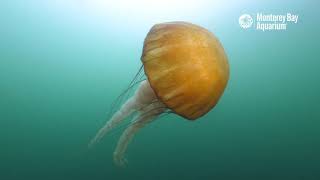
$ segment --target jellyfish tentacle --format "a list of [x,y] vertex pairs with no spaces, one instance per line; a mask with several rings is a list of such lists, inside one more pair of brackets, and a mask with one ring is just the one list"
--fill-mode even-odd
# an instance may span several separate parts
[[133,97],[132,97],[124,104],[121,107],[103,127],[99,131],[95,137],[92,140],[88,146],[91,147],[102,139],[105,135],[107,133],[112,129],[122,122],[127,117],[132,113],[137,112],[137,115],[121,136],[114,153],[114,161],[117,165],[122,166],[126,164],[126,160],[124,158],[124,154],[130,141],[138,130],[140,129],[148,123],[152,121],[161,114],[166,112],[167,108],[161,101],[159,101],[152,88],[147,80],[141,82]]
[[120,110],[118,110],[106,124],[101,128],[97,134],[91,141],[89,144],[89,147],[92,147],[102,139],[105,135],[107,133],[112,129],[122,122],[123,120],[138,109],[141,108],[141,105],[136,103],[135,99],[136,98],[132,97],[126,103],[121,106]]
[[[124,166],[127,162],[128,161],[124,158],[124,154],[126,150],[129,143],[133,137],[136,132],[141,128],[143,127],[145,123],[139,122],[135,122],[137,123],[134,123],[125,130],[121,136],[116,149],[113,155],[115,164],[119,166]],[[151,116],[149,116],[149,118],[154,118]]]
[[[118,131],[123,130],[123,128],[125,129],[132,125],[134,122],[135,124],[137,120],[136,116],[137,118],[137,115],[133,117],[132,120],[129,121],[124,123],[120,124],[111,130],[113,131],[109,133],[110,135],[113,134],[117,133]],[[137,113],[143,110],[147,105],[143,106],[138,109],[134,112],[132,113]],[[158,100],[154,101],[151,104],[157,103]],[[161,114],[166,114],[166,112],[165,112]],[[164,108],[162,107],[161,107],[162,109]]]
[[156,117],[165,112],[166,108],[161,102],[151,104],[143,108],[141,112],[129,127],[125,130],[121,136],[113,155],[114,161],[116,165],[120,166],[124,166],[127,164],[127,160],[124,157],[124,155],[128,146],[128,145],[136,133],[147,124],[151,122],[156,119]]
[[116,107],[120,105],[119,104],[123,103],[123,100],[127,98],[130,93],[131,89],[137,84],[143,81],[140,76],[141,76],[143,68],[143,64],[139,69],[138,71],[134,77],[131,81],[128,86],[116,99],[113,103],[112,102],[111,108],[109,112],[108,117],[111,117],[112,114],[115,113]]
[[103,127],[98,131],[97,135],[93,138],[89,144],[89,147],[92,147],[102,139],[105,135],[108,132],[122,122],[130,115],[135,112],[140,111],[144,111],[146,106],[147,107],[155,101],[157,100],[157,99],[147,80],[141,82],[139,87],[136,91],[133,97],[132,97],[125,103],[121,106],[121,107]]

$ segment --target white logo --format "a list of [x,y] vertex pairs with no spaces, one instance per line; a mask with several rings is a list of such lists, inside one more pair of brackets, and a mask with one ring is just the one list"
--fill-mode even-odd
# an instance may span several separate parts
[[289,12],[285,14],[277,14],[267,13],[257,12],[256,14],[252,14],[252,16],[248,14],[242,14],[239,18],[239,23],[240,27],[244,29],[253,28],[254,30],[258,30],[263,32],[270,31],[282,31],[287,30],[288,26],[292,26],[292,24],[297,24],[299,19],[299,15],[297,14],[289,13]]
[[250,28],[252,26],[253,22],[253,18],[248,14],[244,14],[240,16],[239,19],[239,25],[244,29]]

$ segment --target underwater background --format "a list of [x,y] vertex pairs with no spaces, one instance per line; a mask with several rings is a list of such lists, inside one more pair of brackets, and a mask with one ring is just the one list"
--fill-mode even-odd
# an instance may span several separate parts
[[[74,0],[70,1],[2,0],[0,4],[0,180],[41,179],[53,180],[60,179],[102,179],[183,179],[187,180],[200,179],[291,179],[320,179],[320,109],[319,14],[319,1],[179,1],[130,1]],[[223,96],[216,107],[207,114],[196,121],[191,122],[173,114],[158,119],[141,130],[135,137],[129,146],[126,156],[129,162],[127,167],[119,168],[113,164],[112,155],[123,128],[117,129],[103,139],[100,144],[91,149],[87,147],[90,140],[105,122],[110,105],[129,83],[141,65],[140,58],[144,39],[152,24],[177,20],[187,21],[203,26],[215,34],[221,41],[229,58],[230,68],[230,80]],[[251,29],[245,30],[239,27],[238,19],[241,14],[247,13],[253,15],[257,12],[279,14],[293,13],[299,15],[298,24],[289,24],[286,31],[272,31],[264,32]]]

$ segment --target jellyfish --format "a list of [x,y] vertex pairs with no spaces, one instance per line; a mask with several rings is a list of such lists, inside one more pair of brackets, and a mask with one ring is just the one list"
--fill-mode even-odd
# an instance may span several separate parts
[[142,65],[139,72],[143,70],[147,79],[140,81],[136,81],[139,85],[132,97],[128,98],[111,117],[91,141],[89,145],[91,147],[98,142],[111,130],[117,126],[133,113],[137,114],[133,119],[128,127],[124,131],[119,140],[113,155],[114,162],[118,165],[122,166],[128,164],[124,157],[125,152],[130,141],[137,132],[147,124],[153,121],[161,115],[169,111],[188,120],[196,120],[210,111],[217,103],[226,87],[229,77],[229,66],[226,54],[221,44],[214,34],[204,28],[194,24],[186,22],[167,22],[154,25],[148,33],[144,41],[142,56],[141,57]]

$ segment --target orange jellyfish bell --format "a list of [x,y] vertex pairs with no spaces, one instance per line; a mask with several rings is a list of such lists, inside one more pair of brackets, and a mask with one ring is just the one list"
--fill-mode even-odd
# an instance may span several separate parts
[[91,146],[98,142],[111,130],[121,123],[132,114],[136,114],[121,136],[113,155],[114,161],[116,164],[121,166],[127,164],[124,155],[130,141],[136,132],[147,124],[153,121],[162,114],[173,112],[189,120],[194,120],[202,116],[212,109],[217,103],[225,88],[229,77],[229,67],[226,55],[223,48],[217,38],[207,30],[199,26],[190,23],[182,22],[171,22],[158,24],[153,26],[145,39],[142,56],[141,58],[145,74],[148,79],[139,80],[142,70],[142,66],[138,73],[130,84],[128,89],[118,97],[127,97],[129,90],[136,84],[140,84],[131,98],[127,99],[99,131],[89,144]]
[[143,53],[141,59],[143,63],[145,72],[151,86],[157,96],[166,106],[177,114],[182,116],[187,119],[194,120],[205,114],[216,105],[226,86],[229,76],[229,67],[226,55],[223,48],[217,38],[209,31],[199,26],[190,23],[182,22],[171,22],[158,24],[153,26],[144,41]]

